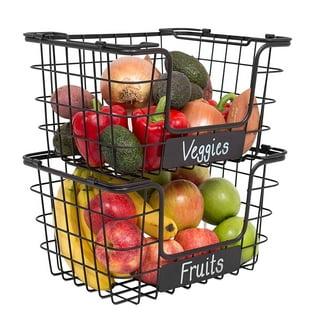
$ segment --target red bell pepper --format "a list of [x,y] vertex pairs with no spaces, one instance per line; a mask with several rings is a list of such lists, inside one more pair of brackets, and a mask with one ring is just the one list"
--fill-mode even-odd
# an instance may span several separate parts
[[215,106],[217,106],[218,103],[214,100],[212,99],[207,99],[207,101],[210,105]]
[[[166,97],[164,96],[159,101],[158,105],[137,109],[132,112],[133,117],[132,122],[133,132],[143,146],[144,144],[146,148],[145,152],[144,165],[143,169],[148,171],[151,170],[155,170],[160,168],[162,153],[163,142],[170,138],[178,136],[165,129],[165,115],[163,114],[166,103]],[[171,109],[169,115],[169,121],[170,127],[178,129],[188,127],[188,122],[184,113],[175,109]]]
[[104,164],[105,160],[100,150],[99,139],[100,135],[105,128],[111,124],[118,125],[128,128],[127,114],[126,110],[123,106],[119,105],[105,106],[101,107],[99,103],[98,103],[94,110],[92,110],[81,112],[77,112],[72,118],[72,124],[74,139],[77,147],[80,153],[91,167],[97,167]]
[[236,96],[234,93],[229,93],[222,97],[219,102],[215,107],[221,112],[225,119],[226,120],[228,116],[229,110],[232,102]]

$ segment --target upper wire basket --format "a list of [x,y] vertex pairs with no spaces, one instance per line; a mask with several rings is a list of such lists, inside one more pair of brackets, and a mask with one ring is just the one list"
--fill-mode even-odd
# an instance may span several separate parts
[[[25,33],[26,41],[40,43],[40,63],[31,67],[41,72],[42,93],[35,99],[43,104],[44,121],[40,128],[45,131],[47,151],[62,149],[64,138],[77,139],[82,146],[79,154],[75,147],[66,155],[61,154],[64,160],[86,165],[94,149],[100,159],[88,163],[94,167],[106,169],[105,162],[100,152],[104,142],[101,141],[99,120],[101,111],[95,109],[97,133],[91,135],[90,130],[82,130],[81,137],[70,127],[62,132],[61,126],[67,124],[75,111],[82,111],[82,122],[88,109],[86,96],[83,92],[76,107],[71,99],[72,91],[67,93],[69,100],[51,100],[55,91],[64,86],[77,86],[89,93],[96,103],[110,105],[109,112],[111,125],[125,122],[132,131],[132,122],[138,122],[142,116],[133,114],[132,110],[141,107],[147,108],[143,115],[151,123],[151,111],[150,106],[154,104],[153,94],[146,94],[142,100],[130,97],[121,99],[115,95],[117,85],[126,88],[127,92],[142,87],[151,90],[160,82],[164,82],[165,108],[158,113],[165,115],[165,128],[162,138],[156,142],[149,140],[148,126],[141,138],[138,148],[142,148],[144,155],[138,175],[143,175],[143,171],[163,169],[172,169],[177,167],[226,160],[240,160],[252,146],[258,151],[262,142],[262,133],[270,128],[263,120],[266,106],[276,101],[267,95],[267,85],[270,74],[281,72],[280,68],[271,66],[271,54],[273,47],[290,46],[290,38],[267,35],[263,38],[247,37],[214,34],[208,29],[168,28],[157,32],[104,34],[71,35],[60,33]],[[241,119],[226,123],[201,126],[173,127],[169,120],[170,116],[173,64],[171,52],[175,50],[184,51],[201,62],[208,74],[208,84],[203,90],[205,98],[219,101],[225,94],[232,93],[238,95],[249,90],[246,103],[246,111]],[[142,80],[127,79],[113,80],[108,73],[112,62],[120,58],[131,56],[147,59],[150,64],[149,75]],[[150,149],[157,149],[158,156],[151,166],[147,164]],[[259,115],[254,127],[249,127],[250,114],[258,110]],[[112,107],[114,103],[126,106],[126,113],[120,113]],[[103,145],[108,149],[112,149],[116,143],[113,138],[110,144]],[[113,160],[114,165],[109,169],[117,171],[117,158]],[[160,79],[158,74],[167,75]],[[55,137],[56,145],[52,145]],[[114,159],[116,153],[112,152]]]

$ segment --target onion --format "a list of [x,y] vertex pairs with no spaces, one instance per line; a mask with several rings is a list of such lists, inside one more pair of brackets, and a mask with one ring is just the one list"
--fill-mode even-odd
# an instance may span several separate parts
[[[161,74],[159,70],[156,68],[155,67],[154,73],[155,71],[154,79],[158,79],[159,78]],[[148,61],[149,63],[153,64],[153,63],[149,55],[146,55],[144,58],[144,60]]]
[[[202,99],[199,99],[188,102],[181,110],[186,116],[189,123],[190,127],[199,127],[211,125],[225,124],[224,118],[220,111],[219,111],[214,107],[209,104],[206,100]],[[201,131],[200,134],[209,133],[211,131]],[[190,133],[190,135],[194,135],[197,133]]]
[[[151,85],[151,80],[159,78],[159,72],[155,69],[153,72],[153,64],[151,60],[143,59],[138,57],[126,56],[127,57],[122,57],[112,61],[102,74],[103,79],[108,80],[110,75],[111,82],[102,80],[101,79],[100,86],[103,99],[109,104],[113,104],[117,103],[123,105],[129,109],[132,108],[145,107],[148,103]],[[109,88],[109,82],[110,84],[110,91]],[[142,83],[141,81],[147,81]]]
[[[238,127],[232,129],[232,131],[243,130],[245,129],[247,133],[246,134],[244,144],[243,153],[245,153],[250,149],[254,142],[259,128],[260,114],[257,104],[256,96],[254,98],[252,112],[246,124],[242,126]],[[227,123],[234,123],[242,121],[248,113],[250,96],[251,92],[251,89],[247,89],[239,95],[232,101],[227,118]]]

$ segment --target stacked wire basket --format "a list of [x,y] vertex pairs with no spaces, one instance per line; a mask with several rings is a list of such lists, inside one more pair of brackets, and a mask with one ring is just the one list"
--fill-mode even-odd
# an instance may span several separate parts
[[[43,113],[43,121],[39,126],[39,132],[44,138],[44,146],[23,156],[24,164],[36,170],[36,181],[30,188],[40,197],[40,212],[35,219],[42,225],[44,238],[40,246],[46,253],[51,273],[88,290],[96,292],[101,298],[110,298],[113,303],[131,302],[137,304],[144,298],[156,299],[160,292],[173,293],[178,287],[191,288],[193,283],[206,283],[212,279],[222,279],[225,274],[237,275],[241,269],[252,270],[268,238],[263,228],[263,222],[273,211],[264,204],[266,190],[278,186],[278,181],[268,176],[268,165],[285,160],[287,151],[277,146],[271,146],[264,139],[264,133],[272,128],[263,120],[276,100],[268,95],[267,85],[272,75],[283,71],[272,65],[271,53],[279,47],[289,46],[291,39],[268,34],[261,38],[255,37],[214,34],[209,29],[167,28],[152,32],[108,34],[68,34],[51,32],[25,33],[25,40],[38,46],[38,61],[30,67],[37,72],[41,86],[34,88],[36,99],[33,112]],[[89,165],[84,156],[76,152],[64,154],[53,145],[53,139],[62,144],[64,137],[75,138],[72,128],[62,133],[59,129],[69,121],[52,109],[52,93],[64,85],[75,85],[89,92],[98,101],[105,103],[100,88],[103,72],[116,59],[129,56],[148,57],[154,71],[167,74],[166,106],[163,112],[165,130],[174,134],[174,138],[159,142],[162,151],[159,165],[150,172],[145,168],[146,152],[140,168],[133,172],[121,172],[109,163],[101,162],[96,166]],[[173,172],[182,167],[192,169],[193,165],[207,167],[212,176],[227,178],[239,190],[241,201],[240,214],[244,219],[243,229],[237,238],[206,247],[209,253],[198,255],[201,248],[190,252],[187,260],[184,253],[166,254],[164,247],[164,187],[149,176],[159,176],[166,172]],[[84,244],[89,246],[94,251],[95,239],[69,225],[69,209],[77,216],[84,208],[75,200],[72,204],[67,196],[66,181],[76,193],[80,185],[89,200],[89,193],[93,190],[100,194],[105,191],[117,194],[139,194],[141,205],[137,218],[141,220],[143,237],[145,233],[143,222],[149,214],[158,213],[158,238],[153,238],[158,247],[158,264],[153,271],[157,274],[155,283],[151,284],[144,281],[141,263],[134,273],[120,275],[109,272],[108,261],[105,268],[100,268],[97,261],[87,262]],[[213,125],[205,127],[178,129],[170,127],[169,118],[171,97],[170,88],[172,73],[170,52],[179,49],[197,58],[206,69],[211,80],[210,96],[217,100],[227,93],[232,92],[239,94],[250,87],[251,92],[248,113],[242,122],[234,124]],[[211,141],[227,141],[231,149],[230,153],[213,153],[207,157],[182,157],[183,148],[192,141],[196,146]],[[246,132],[246,124],[254,105],[259,108],[260,119],[253,145],[244,154],[242,149],[246,136],[252,132]],[[254,225],[256,232],[253,259],[243,262],[240,258],[245,231],[249,222]],[[147,198],[151,190],[159,193],[159,207],[150,209]],[[73,242],[79,242],[80,250],[77,257],[71,249]],[[131,128],[134,115],[129,112],[123,116]],[[148,245],[143,240],[138,248],[141,258]],[[58,206],[65,218],[65,224],[57,222]],[[157,81],[153,72],[151,77],[143,82],[153,86]],[[207,268],[205,272],[195,275],[189,270],[193,268]],[[213,270],[213,261],[224,262]],[[63,105],[71,112],[73,108],[71,104]],[[141,146],[144,151],[149,145],[145,141]],[[202,228],[213,227],[201,221]],[[100,279],[107,281],[107,286],[99,284]],[[162,259],[169,259],[170,263],[162,265]],[[109,90],[113,79],[106,80]],[[88,110],[80,107],[79,112],[83,114]],[[86,135],[82,141],[92,142]],[[67,254],[63,249],[63,244],[69,248]],[[145,103],[149,108],[152,103],[151,99]],[[89,276],[96,285],[90,285]],[[97,146],[102,146],[98,138]],[[74,174],[77,170],[83,174]]]

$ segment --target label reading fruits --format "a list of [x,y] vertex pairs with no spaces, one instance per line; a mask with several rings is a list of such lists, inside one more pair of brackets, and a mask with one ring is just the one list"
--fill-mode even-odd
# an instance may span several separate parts
[[241,157],[245,138],[245,131],[234,131],[232,132],[223,132],[211,134],[205,134],[194,136],[190,136],[168,139],[165,145],[163,164],[163,168],[169,169],[186,165],[192,165],[217,161],[222,160],[233,160]]
[[232,272],[239,269],[240,264],[241,250],[240,245],[226,249],[217,251],[212,253],[206,254],[164,265],[160,268],[159,275],[159,291],[165,291],[179,287],[188,285],[192,283],[199,282],[211,278],[218,277],[224,274]]

